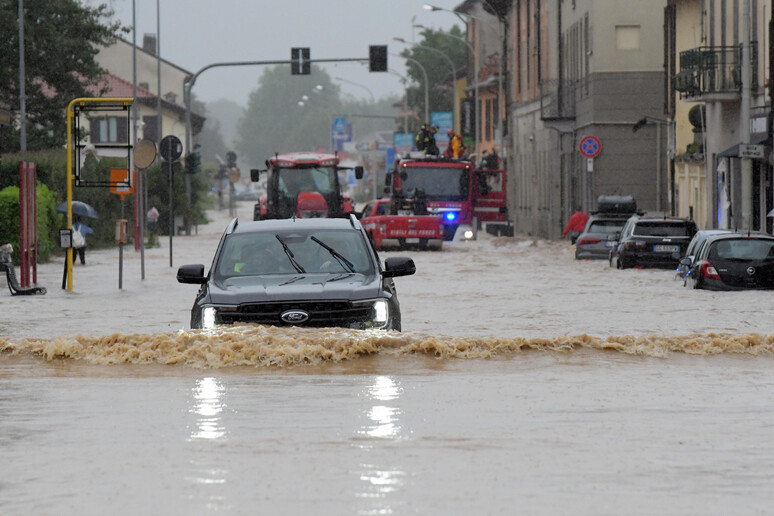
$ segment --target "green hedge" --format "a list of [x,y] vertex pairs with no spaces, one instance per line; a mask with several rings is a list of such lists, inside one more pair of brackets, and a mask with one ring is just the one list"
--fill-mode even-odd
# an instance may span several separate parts
[[[36,192],[37,204],[37,227],[38,261],[42,263],[49,261],[52,253],[58,245],[58,226],[61,216],[56,213],[56,200],[54,194],[43,184],[38,183]],[[19,188],[15,186],[9,186],[0,191],[0,244],[11,243],[14,249],[12,257],[15,264],[20,264],[20,221]]]

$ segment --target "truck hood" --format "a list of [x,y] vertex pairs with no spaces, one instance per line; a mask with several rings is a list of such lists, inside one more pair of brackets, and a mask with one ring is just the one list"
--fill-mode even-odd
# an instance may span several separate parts
[[239,277],[230,278],[220,281],[211,281],[209,285],[209,301],[215,304],[233,304],[304,300],[361,300],[379,297],[381,290],[381,282],[378,275],[367,275],[343,272],[330,274],[288,274]]

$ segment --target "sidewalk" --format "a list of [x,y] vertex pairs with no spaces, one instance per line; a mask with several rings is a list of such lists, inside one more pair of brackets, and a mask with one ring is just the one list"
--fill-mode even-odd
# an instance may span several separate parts
[[[31,296],[11,296],[4,279],[0,296],[0,339],[15,339],[29,337],[47,338],[83,334],[93,336],[117,333],[154,333],[188,328],[191,307],[196,293],[196,285],[179,284],[176,280],[176,273],[179,266],[190,263],[203,263],[208,270],[218,242],[231,218],[227,209],[208,211],[209,224],[198,226],[198,232],[189,236],[175,236],[172,240],[172,264],[170,268],[169,236],[163,235],[159,238],[159,247],[144,250],[145,276],[143,281],[141,253],[133,244],[124,246],[122,266],[118,247],[86,252],[86,265],[73,264],[73,291],[61,289],[64,270],[63,255],[55,256],[51,262],[38,265],[37,285],[47,288],[47,294]],[[253,202],[237,202],[237,214],[240,220],[252,220]],[[122,268],[122,288],[119,290],[119,274]]]

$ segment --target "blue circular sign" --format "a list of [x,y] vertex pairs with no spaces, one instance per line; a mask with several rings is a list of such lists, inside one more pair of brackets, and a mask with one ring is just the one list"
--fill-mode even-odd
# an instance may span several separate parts
[[597,137],[593,136],[587,136],[582,138],[579,144],[579,149],[582,155],[588,158],[594,158],[600,153],[601,149],[601,142]]

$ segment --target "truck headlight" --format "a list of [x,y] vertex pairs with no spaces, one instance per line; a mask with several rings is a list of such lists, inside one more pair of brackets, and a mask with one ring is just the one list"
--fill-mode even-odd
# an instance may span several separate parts
[[380,326],[384,325],[387,323],[389,316],[389,307],[387,301],[383,299],[375,300],[373,307],[374,311],[374,323]]
[[354,302],[353,306],[371,307],[371,320],[366,322],[366,328],[381,328],[386,326],[389,321],[389,305],[386,299],[378,298],[380,299],[373,299],[364,301]]
[[213,329],[218,323],[218,314],[224,312],[238,312],[238,307],[234,305],[210,305],[202,308],[202,329]]
[[202,329],[211,329],[215,327],[216,316],[217,314],[216,308],[211,306],[207,306],[202,309]]

